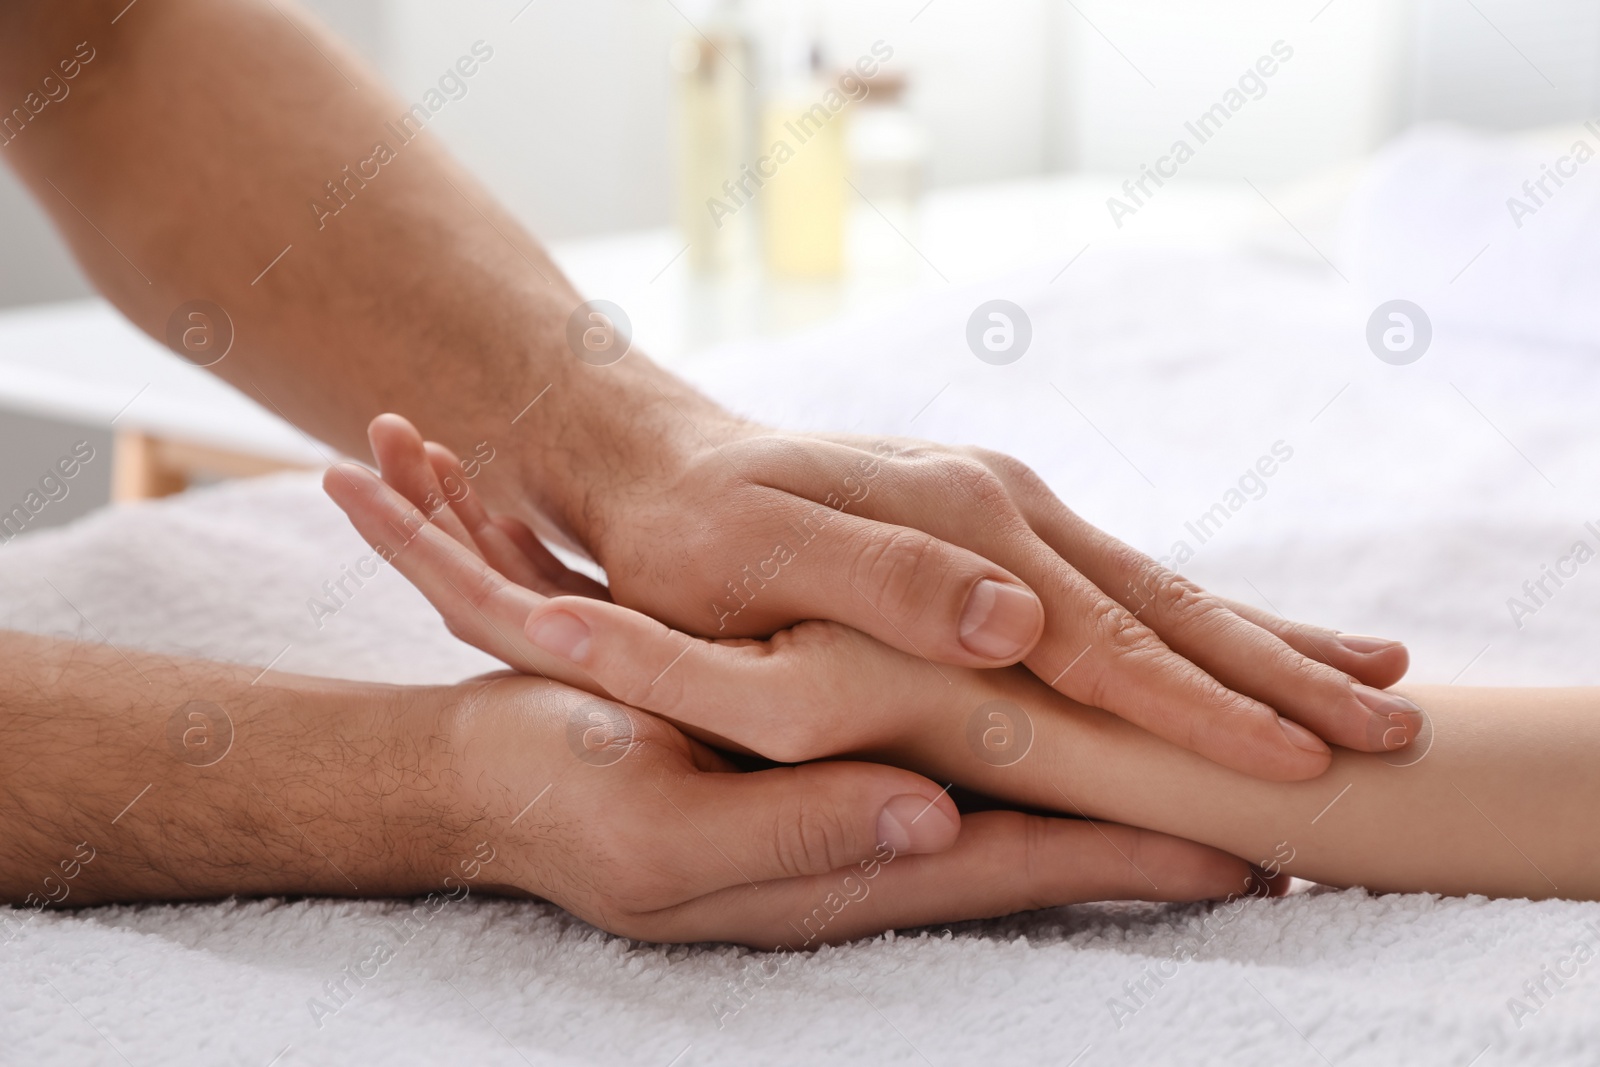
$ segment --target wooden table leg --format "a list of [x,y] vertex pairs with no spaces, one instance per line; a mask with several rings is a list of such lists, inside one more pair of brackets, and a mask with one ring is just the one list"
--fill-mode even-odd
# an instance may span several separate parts
[[115,435],[113,451],[112,502],[121,503],[158,498],[181,492],[189,486],[187,476],[164,463],[158,439],[137,431],[119,431]]
[[309,468],[275,459],[204,445],[165,439],[139,432],[119,430],[115,435],[112,486],[113,502],[129,502],[159,498],[182,492],[197,480],[251,477],[283,471]]

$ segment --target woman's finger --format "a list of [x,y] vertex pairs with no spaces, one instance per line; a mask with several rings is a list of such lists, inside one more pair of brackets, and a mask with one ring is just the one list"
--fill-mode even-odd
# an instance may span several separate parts
[[449,502],[451,510],[471,539],[476,550],[490,566],[512,582],[545,593],[554,592],[554,583],[507,535],[493,520],[478,494],[472,491],[469,481],[456,455],[440,443],[423,441],[424,458],[440,490]]
[[571,573],[541,545],[536,552],[525,551],[525,544],[507,535],[506,528],[490,516],[455,454],[436,442],[424,442],[416,428],[399,415],[385,414],[373,420],[368,435],[385,481],[420,509],[446,533],[489,562],[491,566],[514,583],[548,595],[578,591],[590,592],[596,583]]
[[569,661],[622,702],[647,710],[701,736],[782,762],[797,762],[866,749],[892,740],[921,722],[934,721],[952,696],[949,674],[922,660],[876,644],[871,638],[834,623],[804,622],[766,641],[714,642],[676,632],[645,615],[608,602],[562,596],[545,602],[531,613],[524,628],[531,645]]
[[450,536],[473,551],[478,551],[471,535],[454,513],[429,461],[421,434],[409,421],[397,414],[387,413],[374,418],[368,428],[368,440],[385,481]]
[[543,595],[508,582],[465,545],[441,531],[396,490],[357,464],[338,464],[324,478],[324,488],[369,543],[429,600],[454,634],[518,670],[542,675],[587,689],[595,683],[574,666],[529,647],[521,629],[529,613],[545,601]]
[[538,537],[528,525],[513,517],[501,515],[492,520],[523,554],[550,577],[561,593],[611,601],[609,588],[586,575],[566,567]]

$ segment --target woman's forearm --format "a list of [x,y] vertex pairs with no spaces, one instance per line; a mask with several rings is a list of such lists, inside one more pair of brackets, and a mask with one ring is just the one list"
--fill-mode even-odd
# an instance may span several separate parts
[[1337,750],[1332,768],[1318,780],[1288,784],[1267,783],[1240,776],[1169,746],[1149,744],[1114,720],[1108,721],[1103,748],[1082,753],[1078,770],[1103,798],[1098,814],[1217,845],[1257,863],[1277,859],[1289,874],[1332,885],[1360,885],[1374,890],[1526,897],[1600,898],[1600,773],[1600,693],[1594,690],[1411,687],[1406,690],[1431,716],[1431,739],[1387,757]]
[[[1600,689],[1401,688],[1427,711],[1431,727],[1415,745],[1385,756],[1336,749],[1331,770],[1311,781],[1275,784],[1244,776],[1154,737],[1114,716],[1068,703],[1025,678],[1010,693],[1011,705],[1025,709],[1033,738],[1027,754],[1006,767],[972,760],[970,724],[953,722],[921,743],[913,765],[1016,800],[1178,835],[1227,850],[1247,860],[1316,882],[1384,891],[1414,891],[1518,897],[1600,899]],[[1016,727],[995,719],[995,728]]]

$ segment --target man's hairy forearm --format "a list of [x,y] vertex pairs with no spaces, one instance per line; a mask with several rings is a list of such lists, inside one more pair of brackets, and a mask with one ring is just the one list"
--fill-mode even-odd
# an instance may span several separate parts
[[116,900],[203,898],[234,894],[296,893],[385,895],[439,888],[457,832],[428,741],[437,734],[427,691],[269,674],[254,682],[254,668],[169,658],[8,632],[0,634],[0,841],[0,901],[35,906]]
[[[0,15],[0,100],[21,101],[83,41],[95,56],[71,81],[67,97],[49,104],[0,150],[59,224],[96,284],[144,330],[164,340],[172,312],[188,300],[213,300],[232,318],[236,341],[215,370],[250,395],[353,455],[365,453],[365,424],[384,409],[407,412],[429,436],[466,452],[485,439],[506,459],[490,471],[483,488],[508,509],[542,512],[564,531],[588,537],[585,494],[658,463],[663,439],[684,435],[682,409],[713,432],[722,417],[704,400],[635,353],[613,367],[589,367],[568,349],[567,321],[581,299],[539,246],[441,147],[434,134],[397,128],[410,103],[388,91],[362,62],[285,0],[172,0],[125,9],[125,0],[23,3]],[[393,159],[358,168],[382,142]],[[492,60],[481,62],[476,79],[495,78]]]

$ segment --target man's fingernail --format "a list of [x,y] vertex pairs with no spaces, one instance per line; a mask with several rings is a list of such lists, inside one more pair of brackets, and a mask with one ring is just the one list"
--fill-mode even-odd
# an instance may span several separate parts
[[1301,725],[1291,720],[1280,716],[1278,721],[1280,728],[1289,742],[1297,747],[1306,751],[1320,754],[1330,752],[1329,748],[1321,739]]
[[898,852],[923,853],[941,850],[949,846],[953,838],[952,829],[956,826],[936,801],[914,794],[905,794],[891,798],[881,810],[877,825],[878,840]]
[[1420,735],[1424,721],[1423,711],[1417,704],[1402,696],[1358,683],[1352,683],[1352,691],[1358,700],[1374,714],[1369,731],[1383,749],[1391,751],[1405,746],[1411,738]]
[[1011,584],[985,579],[977,583],[969,595],[959,623],[960,642],[976,655],[999,660],[1014,659],[1026,652],[1038,633],[1043,607],[1031,591]]
[[1339,633],[1335,639],[1351,651],[1363,655],[1377,653],[1400,646],[1403,642],[1376,636]]
[[562,611],[556,611],[538,618],[529,624],[525,632],[530,643],[547,652],[573,662],[580,662],[587,656],[590,647],[591,631],[585,622],[573,614]]

